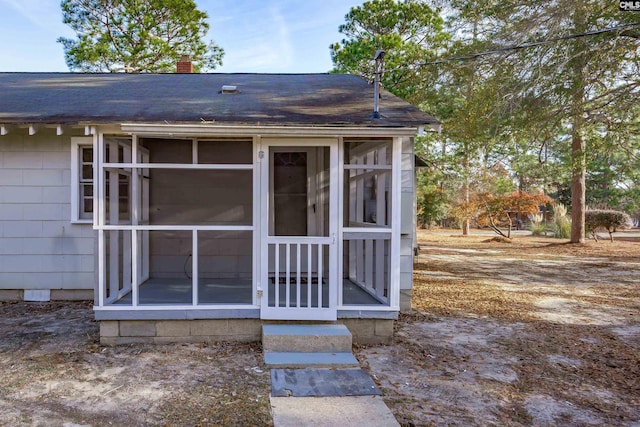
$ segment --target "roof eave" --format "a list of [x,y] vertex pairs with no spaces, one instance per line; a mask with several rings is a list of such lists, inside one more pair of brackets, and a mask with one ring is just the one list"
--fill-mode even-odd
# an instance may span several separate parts
[[221,135],[229,136],[238,135],[248,136],[255,135],[328,136],[414,136],[418,133],[420,126],[387,127],[379,126],[331,126],[321,125],[317,126],[303,125],[292,125],[288,126],[274,125],[226,125],[205,123],[199,124],[171,124],[149,123],[123,123],[119,126],[123,133],[141,135],[162,135],[183,136],[187,137]]

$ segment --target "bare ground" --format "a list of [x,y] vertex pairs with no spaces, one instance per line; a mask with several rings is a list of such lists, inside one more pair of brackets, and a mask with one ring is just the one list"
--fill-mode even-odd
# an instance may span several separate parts
[[[462,238],[420,231],[421,250],[415,265],[414,311],[397,322],[396,338],[391,346],[355,347],[355,353],[384,391],[386,401],[401,425],[442,426],[497,425],[640,426],[640,242],[590,242],[585,245],[559,244],[556,239],[517,238],[511,243],[482,242],[487,236]],[[88,303],[46,304],[0,303],[0,425],[14,426],[201,425],[270,425],[268,395],[270,391],[268,370],[264,366],[259,344],[176,345],[101,347],[97,342],[98,330]]]
[[441,425],[628,426],[640,426],[640,242],[589,242],[584,245],[571,245],[550,239],[523,237],[508,243],[487,242],[487,236],[462,238],[419,232],[421,249],[414,273],[414,312],[398,322],[395,342],[392,346],[360,348],[357,356],[376,378],[385,393],[387,402],[402,425]]
[[0,303],[0,426],[75,426],[80,425],[103,426],[141,426],[172,425],[189,426],[232,425],[243,426],[271,424],[268,396],[270,392],[269,372],[264,368],[261,348],[256,344],[221,343],[214,345],[169,345],[157,346],[137,345],[113,347],[102,347],[97,344],[98,330],[89,304],[69,303],[44,304]]

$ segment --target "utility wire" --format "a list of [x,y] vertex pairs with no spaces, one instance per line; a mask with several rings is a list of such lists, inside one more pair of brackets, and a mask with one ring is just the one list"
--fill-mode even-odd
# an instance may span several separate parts
[[[515,45],[497,49],[448,58],[417,64],[414,67],[421,67],[429,65],[434,65],[454,61],[460,61],[474,59],[483,56],[517,50],[529,48],[562,41],[597,35],[632,27],[640,26],[640,21],[631,23],[589,32],[569,35],[552,39]],[[397,68],[395,69],[386,69],[384,72],[403,70],[405,68]]]

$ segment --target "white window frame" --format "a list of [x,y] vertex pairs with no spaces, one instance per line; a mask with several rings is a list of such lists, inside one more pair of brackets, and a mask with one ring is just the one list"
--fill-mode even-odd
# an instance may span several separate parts
[[[71,137],[71,162],[70,166],[71,174],[71,223],[82,224],[93,224],[93,216],[84,218],[79,211],[83,205],[83,201],[81,200],[82,194],[80,182],[82,178],[82,169],[80,165],[81,159],[80,151],[84,147],[90,147],[94,148],[93,137]],[[91,162],[95,171],[95,161]],[[95,190],[93,197],[95,201]],[[95,213],[95,204],[94,206],[94,215]],[[93,179],[95,179],[95,173]]]

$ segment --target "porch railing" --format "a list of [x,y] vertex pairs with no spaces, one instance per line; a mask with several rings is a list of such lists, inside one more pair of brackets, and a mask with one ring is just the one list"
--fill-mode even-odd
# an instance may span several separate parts
[[269,270],[268,285],[268,306],[276,308],[327,308],[329,304],[329,281],[328,266],[329,246],[332,240],[327,237],[269,237],[268,242],[268,266]]

